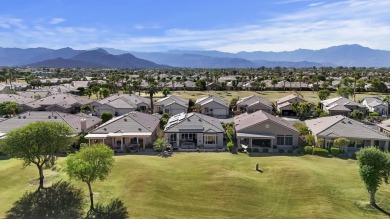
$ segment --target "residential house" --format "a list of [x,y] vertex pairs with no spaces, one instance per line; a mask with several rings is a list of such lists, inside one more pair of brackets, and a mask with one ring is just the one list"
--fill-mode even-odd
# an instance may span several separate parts
[[237,101],[236,106],[237,104],[237,111],[241,112],[242,114],[243,112],[252,113],[261,110],[271,114],[273,108],[271,102],[265,99],[255,95],[250,95],[252,96],[245,97]]
[[52,93],[48,90],[31,89],[30,89],[23,92],[18,92],[17,94],[24,97],[36,99],[40,99],[51,95]]
[[57,111],[67,113],[76,113],[80,112],[80,108],[84,105],[89,105],[92,107],[94,104],[94,100],[89,99],[84,97],[71,94],[67,93],[69,94],[57,94],[51,95],[35,101],[33,103],[41,106],[44,110],[49,111]]
[[359,103],[353,101],[347,98],[343,97],[336,97],[334,98],[333,98],[321,101],[322,109],[327,113],[332,116],[333,115],[342,115],[347,116],[354,110],[358,110],[364,113],[366,112],[367,108],[363,105]]
[[315,138],[318,143],[318,139],[323,139],[321,147],[329,148],[333,146],[333,141],[338,138],[345,138],[350,140],[350,144],[344,148],[350,151],[355,151],[366,146],[377,146],[383,150],[388,151],[389,137],[363,124],[352,119],[346,117],[342,115],[335,115],[335,116],[316,118],[318,119],[306,120],[305,122],[311,132],[315,137]]
[[185,114],[188,110],[188,105],[189,101],[180,97],[172,95],[161,99],[155,102],[153,112],[156,113],[164,113],[174,115],[179,114],[184,112]]
[[297,129],[288,122],[279,117],[277,117],[266,112],[261,110],[260,110],[250,114],[247,113],[240,115],[234,117],[234,127],[237,140],[237,146],[245,148],[269,148],[272,152],[272,149],[276,148],[291,149],[295,146],[298,146],[298,142],[300,133]]
[[93,130],[89,134],[84,137],[89,140],[89,144],[98,143],[104,143],[110,146],[116,151],[127,152],[125,151],[134,150],[144,149],[147,147],[151,147],[152,143],[156,140],[160,121],[157,117],[153,115],[135,111],[133,111],[112,119]]
[[11,88],[10,85],[6,84],[0,84],[0,94],[7,94],[11,92]]
[[0,103],[9,102],[13,102],[17,103],[21,106],[23,111],[32,110],[40,110],[41,108],[42,107],[38,104],[34,102],[36,101],[35,99],[22,96],[15,94],[0,94]]
[[304,102],[309,103],[314,109],[314,105],[303,98],[298,96],[294,94],[291,94],[276,101],[276,110],[280,112],[281,115],[285,116],[289,115],[290,116],[295,116],[296,114],[293,110],[292,104],[296,102]]
[[387,103],[384,102],[382,97],[365,97],[362,101],[362,105],[366,107],[367,108],[369,112],[376,112],[380,115],[387,115],[388,111],[388,107]]
[[198,113],[193,112],[191,113],[181,113],[174,116],[169,119],[164,129],[165,137],[170,143],[174,149],[186,149],[184,150],[191,149],[201,148],[208,149],[222,149],[224,146],[224,130],[221,124],[218,119]]
[[379,124],[377,124],[379,127],[379,131],[382,133],[387,134],[385,135],[390,136],[390,119],[388,119],[383,121]]
[[229,113],[229,105],[226,101],[219,97],[211,95],[207,96],[196,100],[195,105],[197,109],[197,111],[203,114],[211,116],[220,118],[224,118],[228,117]]
[[7,133],[13,130],[24,126],[33,122],[42,121],[48,121],[59,122],[63,123],[67,125],[72,129],[74,133],[81,133],[85,132],[86,133],[97,127],[97,126],[101,124],[102,120],[98,118],[81,113],[77,114],[71,114],[60,112],[52,111],[54,112],[42,111],[29,111],[31,112],[26,112],[2,121],[0,121],[0,133]]
[[98,106],[94,107],[94,115],[98,116],[100,117],[102,113],[106,112],[116,116],[120,116],[128,113],[129,112],[136,111],[147,112],[150,108],[150,99],[140,96],[133,94],[116,94],[98,101],[97,102]]

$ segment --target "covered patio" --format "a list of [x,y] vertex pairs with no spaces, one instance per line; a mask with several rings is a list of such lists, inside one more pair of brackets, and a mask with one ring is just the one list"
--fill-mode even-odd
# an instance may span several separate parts
[[89,145],[96,143],[103,143],[109,146],[114,150],[117,151],[126,152],[126,148],[131,151],[131,150],[135,150],[139,151],[140,149],[144,149],[147,144],[151,143],[151,139],[152,133],[109,133],[105,134],[89,134],[84,137],[89,140]]
[[272,147],[275,143],[275,136],[274,136],[270,134],[262,134],[242,133],[236,133],[237,139],[237,145],[242,147],[245,148],[268,148],[272,149]]

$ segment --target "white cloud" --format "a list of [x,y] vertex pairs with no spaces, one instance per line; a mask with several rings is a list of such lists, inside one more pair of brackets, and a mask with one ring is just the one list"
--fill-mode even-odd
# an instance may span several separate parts
[[53,25],[65,22],[67,20],[63,18],[54,18],[50,20],[49,23],[49,24],[53,24]]
[[162,27],[158,25],[153,25],[147,26],[138,24],[134,26],[134,29],[142,30],[145,29],[159,29]]

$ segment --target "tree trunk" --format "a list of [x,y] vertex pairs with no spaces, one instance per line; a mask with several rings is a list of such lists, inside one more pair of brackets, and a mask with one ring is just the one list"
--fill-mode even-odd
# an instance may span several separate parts
[[39,188],[38,188],[39,190],[43,188],[44,188],[43,185],[44,181],[43,166],[37,165],[39,172]]
[[150,103],[151,107],[151,113],[152,115],[154,110],[153,106],[154,108],[153,101],[153,95],[154,94],[150,93],[150,99],[151,103],[150,101],[151,105]]
[[376,190],[371,190],[370,193],[370,203],[372,206],[376,206],[375,196]]
[[94,210],[94,207],[93,194],[91,186],[91,185],[89,182],[87,183],[90,195],[90,211]]

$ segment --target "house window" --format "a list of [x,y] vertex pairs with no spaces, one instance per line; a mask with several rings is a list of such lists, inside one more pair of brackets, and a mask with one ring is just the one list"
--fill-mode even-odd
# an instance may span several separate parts
[[205,138],[205,144],[216,144],[216,136],[214,135],[206,135]]
[[145,111],[146,109],[146,107],[145,106],[141,106],[139,107],[141,111]]
[[355,141],[350,141],[350,145],[349,143],[348,147],[355,147]]
[[193,140],[195,138],[195,134],[193,133],[184,133],[186,134],[181,134],[181,139],[184,140]]
[[293,136],[291,135],[277,135],[277,145],[284,146],[292,146],[293,144]]
[[137,138],[135,137],[130,139],[130,144],[137,144]]
[[169,109],[164,109],[164,113],[169,114]]
[[292,146],[293,144],[293,136],[289,135],[286,135],[285,138],[285,145]]
[[284,145],[284,135],[277,135],[277,145]]

